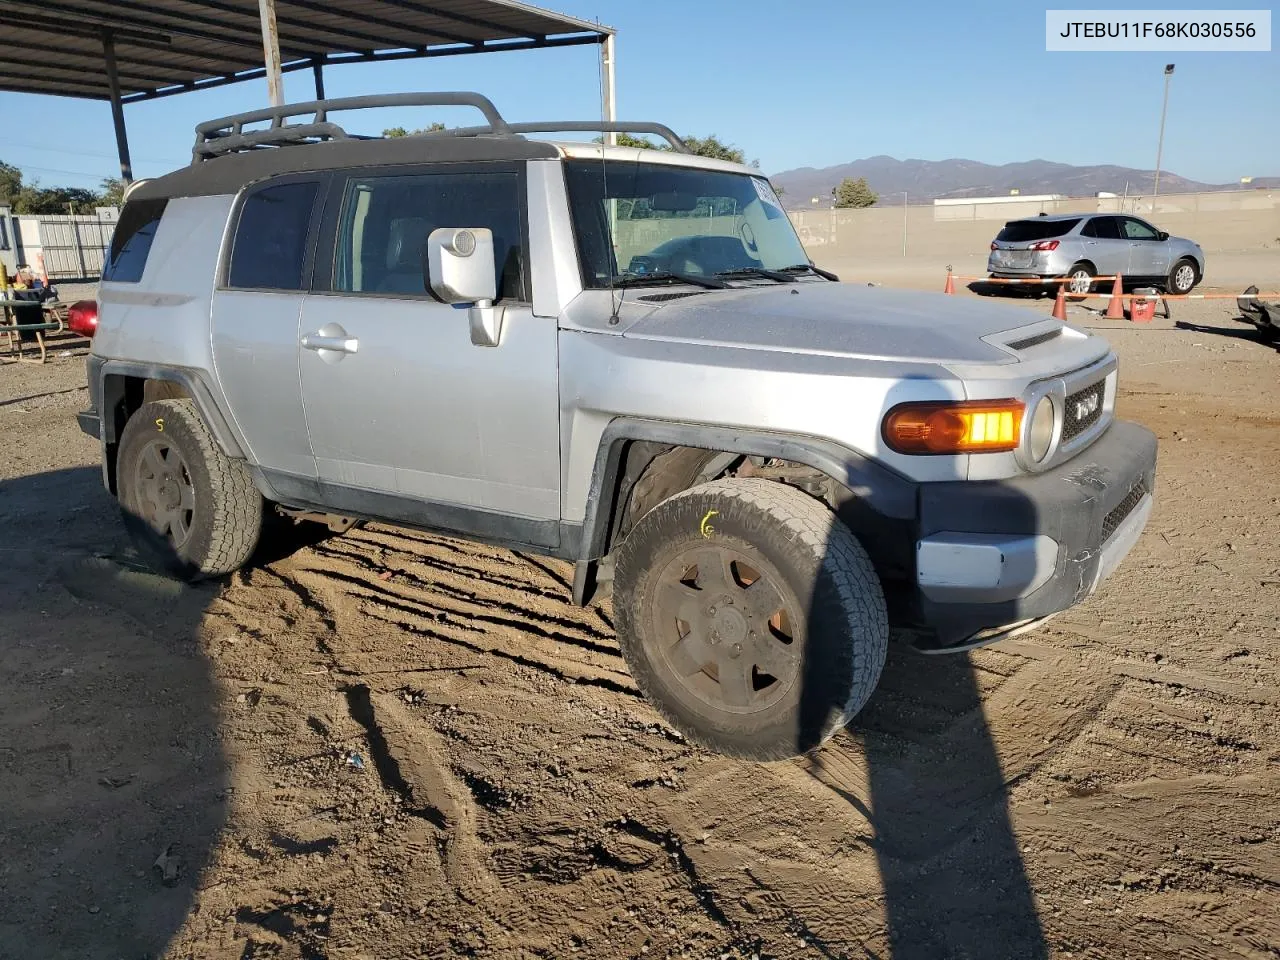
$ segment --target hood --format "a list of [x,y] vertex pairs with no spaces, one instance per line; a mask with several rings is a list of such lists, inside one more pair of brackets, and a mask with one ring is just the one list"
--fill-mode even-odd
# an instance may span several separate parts
[[800,282],[684,296],[661,305],[624,329],[625,338],[710,344],[752,349],[856,358],[893,359],[960,364],[1017,362],[1017,354],[983,339],[1041,322],[1047,317],[1031,308],[959,296],[831,282]]

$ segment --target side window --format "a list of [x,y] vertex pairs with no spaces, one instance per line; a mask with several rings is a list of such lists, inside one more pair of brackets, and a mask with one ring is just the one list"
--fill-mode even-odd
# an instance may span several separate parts
[[1158,240],[1158,234],[1152,227],[1145,223],[1130,217],[1123,219],[1124,236],[1128,239],[1139,240]]
[[348,184],[336,243],[334,290],[349,292],[429,296],[424,283],[422,258],[429,233],[440,227],[478,227],[492,230],[500,300],[526,300],[523,218],[518,174],[511,172],[486,173],[446,173],[403,176],[353,178]]
[[121,212],[113,233],[108,258],[101,277],[103,281],[137,283],[141,279],[153,240],[167,203],[167,199],[130,200]]
[[1105,216],[1103,217],[1094,217],[1082,232],[1086,236],[1102,239],[1121,239],[1116,217]]
[[248,196],[242,206],[233,243],[226,285],[232,288],[298,290],[302,288],[308,233],[318,189],[316,182],[292,182],[265,187]]

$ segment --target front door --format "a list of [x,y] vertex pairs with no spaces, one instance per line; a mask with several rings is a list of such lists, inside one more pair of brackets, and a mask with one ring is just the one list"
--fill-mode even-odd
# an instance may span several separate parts
[[1127,216],[1121,219],[1122,231],[1129,244],[1129,258],[1128,273],[1136,279],[1140,278],[1151,279],[1163,278],[1169,271],[1168,244],[1160,239],[1159,233],[1154,227],[1142,220]]
[[[340,178],[331,191],[318,262],[333,264],[327,279],[318,269],[316,289],[304,305],[299,336],[301,381],[312,451],[329,502],[351,504],[351,510],[504,541],[555,546],[559,532],[559,428],[556,321],[533,316],[527,271],[523,167],[513,163],[430,168],[422,173],[374,172]],[[502,340],[497,347],[472,344],[467,308],[438,303],[426,291],[421,258],[428,234],[437,227],[487,227],[493,231],[500,304],[506,309]]]

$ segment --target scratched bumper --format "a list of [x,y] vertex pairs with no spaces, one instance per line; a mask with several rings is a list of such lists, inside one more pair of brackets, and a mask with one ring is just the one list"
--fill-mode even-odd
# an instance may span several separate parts
[[916,558],[916,620],[934,632],[941,645],[957,642],[978,632],[1060,612],[1092,594],[1126,556],[1141,535],[1153,505],[1157,443],[1154,433],[1137,424],[1117,420],[1098,440],[1071,460],[1042,474],[1001,481],[929,483],[919,486],[920,524]]

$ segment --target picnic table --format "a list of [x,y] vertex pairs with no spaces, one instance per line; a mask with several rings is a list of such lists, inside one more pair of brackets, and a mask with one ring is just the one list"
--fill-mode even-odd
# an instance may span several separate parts
[[[37,362],[23,357],[22,334],[26,332],[33,333],[38,346],[40,355],[38,362],[44,364],[47,358],[47,349],[44,334],[48,331],[62,331],[64,327],[64,305],[57,300],[39,301],[8,296],[0,296],[0,306],[4,318],[0,322],[0,332],[7,334],[10,354],[16,353],[18,361],[27,362]],[[19,323],[12,311],[16,308],[32,308],[39,307],[46,320],[42,323]]]

